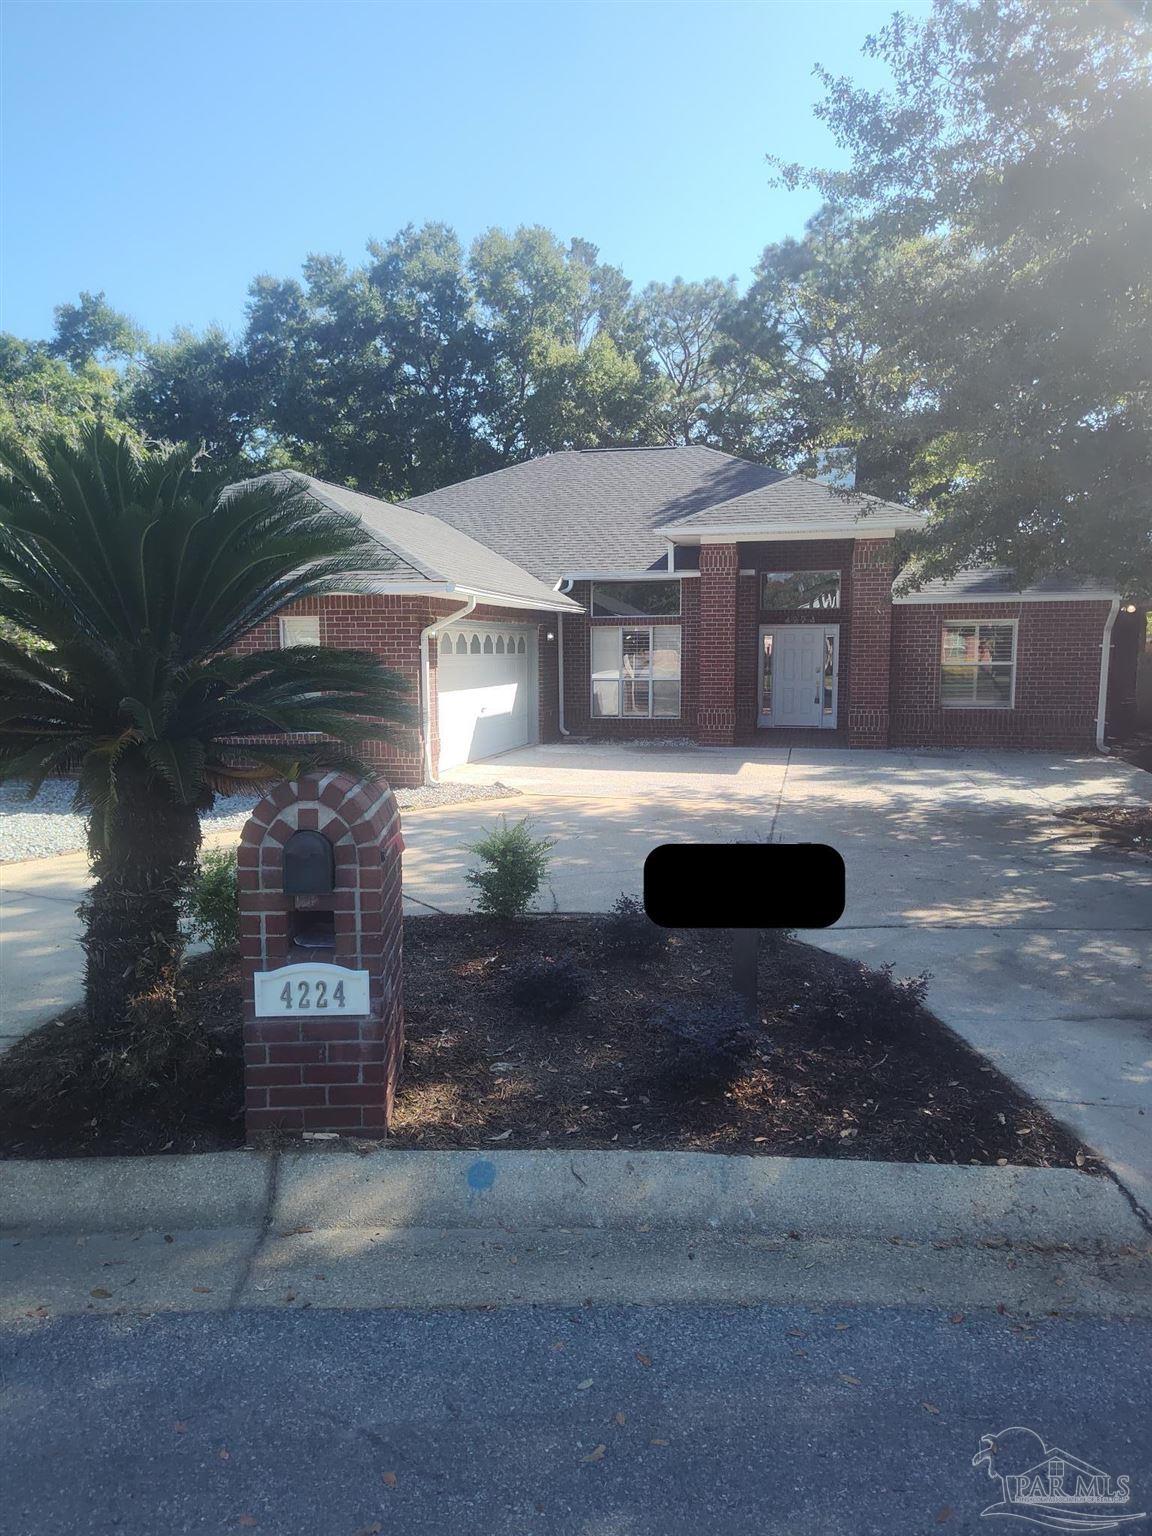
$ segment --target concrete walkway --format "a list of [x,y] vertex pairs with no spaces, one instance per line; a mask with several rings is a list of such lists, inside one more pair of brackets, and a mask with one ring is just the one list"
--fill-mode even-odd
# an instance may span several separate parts
[[[467,910],[467,846],[502,816],[528,816],[557,843],[548,902],[560,910],[605,910],[622,891],[638,892],[645,853],[659,841],[749,839],[829,841],[843,852],[848,868],[848,907],[840,926],[809,938],[831,950],[911,973],[931,971],[930,1006],[1099,1150],[1147,1211],[1152,1205],[1152,859],[1098,847],[1090,831],[1057,820],[1054,813],[1071,804],[1152,800],[1152,777],[1119,759],[1001,752],[854,752],[810,749],[720,750],[562,745],[531,749],[456,770],[450,777],[477,784],[498,779],[522,791],[522,798],[409,813],[405,818],[405,886],[410,910]],[[73,908],[83,889],[83,860],[68,857],[0,868],[0,1037],[20,1034],[74,996],[80,973]]]

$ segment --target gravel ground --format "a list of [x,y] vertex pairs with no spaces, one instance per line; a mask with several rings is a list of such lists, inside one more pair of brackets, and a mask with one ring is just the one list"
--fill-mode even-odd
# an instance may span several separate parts
[[[73,783],[65,781],[47,781],[33,800],[28,799],[26,788],[16,783],[0,785],[0,863],[38,859],[85,849],[85,820],[72,809]],[[396,792],[401,810],[427,808],[473,800],[519,795],[519,791],[497,781],[490,784],[443,784]],[[249,793],[219,798],[212,812],[202,819],[205,831],[240,830],[250,813],[255,797]]]

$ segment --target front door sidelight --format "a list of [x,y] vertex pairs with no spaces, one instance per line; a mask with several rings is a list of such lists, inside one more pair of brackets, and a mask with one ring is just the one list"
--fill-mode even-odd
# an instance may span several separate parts
[[761,726],[793,728],[834,728],[837,715],[838,626],[794,625],[761,627],[759,635],[758,722]]

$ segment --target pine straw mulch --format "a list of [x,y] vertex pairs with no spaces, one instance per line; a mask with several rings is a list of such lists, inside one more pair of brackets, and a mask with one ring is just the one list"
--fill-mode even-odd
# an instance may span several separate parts
[[[407,1052],[390,1145],[415,1148],[568,1148],[669,1149],[952,1163],[1093,1166],[1074,1137],[921,1006],[913,992],[872,970],[778,935],[761,939],[759,1048],[727,1088],[686,1089],[669,1070],[675,1057],[652,1015],[671,999],[716,997],[727,992],[727,935],[694,931],[671,935],[662,951],[648,958],[621,957],[608,945],[605,917],[544,915],[505,926],[473,915],[409,918],[405,932]],[[239,971],[234,956],[200,956],[187,963],[179,1044],[129,1075],[85,1056],[82,1022],[75,1010],[32,1034],[0,1061],[0,1156],[61,1156],[203,1151],[243,1145]],[[524,960],[566,955],[579,965],[587,989],[581,1002],[564,1017],[546,1019],[517,1010],[508,997],[511,977]]]

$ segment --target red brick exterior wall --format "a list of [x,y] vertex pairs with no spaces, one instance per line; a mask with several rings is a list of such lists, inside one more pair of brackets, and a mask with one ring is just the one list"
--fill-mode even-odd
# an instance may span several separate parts
[[846,715],[849,746],[878,748],[888,746],[890,725],[889,702],[892,641],[892,612],[891,589],[894,575],[893,542],[885,539],[857,539],[853,544],[850,619],[854,663]]
[[736,703],[739,593],[739,549],[735,543],[702,545],[700,551],[699,601],[700,609],[698,740],[705,745],[732,745],[735,740],[737,716]]
[[[896,604],[893,609],[891,704],[893,745],[963,747],[991,746],[1069,750],[1094,750],[1104,626],[1111,607],[1106,601],[924,605]],[[941,625],[945,619],[1013,619],[1018,621],[1014,708],[1008,709],[941,708],[939,696]]]
[[[700,550],[700,574],[681,579],[681,715],[679,719],[592,719],[590,709],[590,628],[621,623],[572,613],[564,617],[565,721],[570,735],[606,740],[686,738],[713,745],[747,743],[1036,747],[1080,750],[1094,747],[1101,643],[1108,602],[934,605],[891,605],[892,543],[883,539],[705,545]],[[761,624],[835,624],[839,626],[838,730],[758,730],[757,668]],[[939,624],[943,616],[1019,618],[1016,706],[1011,711],[941,709],[939,702]],[[409,681],[414,707],[419,699],[419,636],[425,626],[460,607],[456,598],[360,595],[307,601],[289,611],[320,614],[322,643],[375,651]],[[539,740],[558,741],[558,661],[559,614],[480,605],[470,620],[534,626],[537,640]],[[841,570],[841,609],[767,613],[758,606],[763,571],[825,569]],[[365,745],[365,754],[397,788],[424,782],[420,734],[414,727]],[[278,625],[273,620],[247,636],[243,650],[279,646]],[[439,755],[435,641],[430,650],[434,763]],[[580,582],[570,594],[586,611],[590,606],[590,585]]]
[[[285,616],[319,614],[321,644],[372,651],[403,676],[409,685],[409,701],[418,715],[420,691],[420,634],[426,626],[461,608],[462,600],[455,597],[360,594],[305,600],[285,610]],[[538,725],[540,741],[558,740],[557,644],[555,639],[557,614],[480,605],[469,616],[469,621],[514,624],[536,629],[538,663]],[[364,755],[396,787],[413,787],[424,782],[423,750],[417,725],[392,731],[390,739],[368,739],[363,746]],[[279,619],[273,619],[254,629],[236,649],[242,653],[279,648]],[[434,640],[429,647],[433,764],[439,757],[436,680],[437,648]]]
[[[238,859],[244,1010],[245,1102],[247,1128],[251,1133],[276,1129],[386,1132],[399,1073],[403,1044],[401,851],[399,814],[390,788],[335,774],[319,774],[276,786],[259,802],[244,829]],[[280,1017],[255,1017],[252,981],[256,973],[311,959],[369,972],[370,1014],[359,1016],[301,1012]],[[334,846],[336,890],[329,896],[294,896],[283,894],[283,846],[296,830],[321,831]],[[291,942],[294,913],[319,910],[334,912],[335,942],[331,950],[298,951]]]

